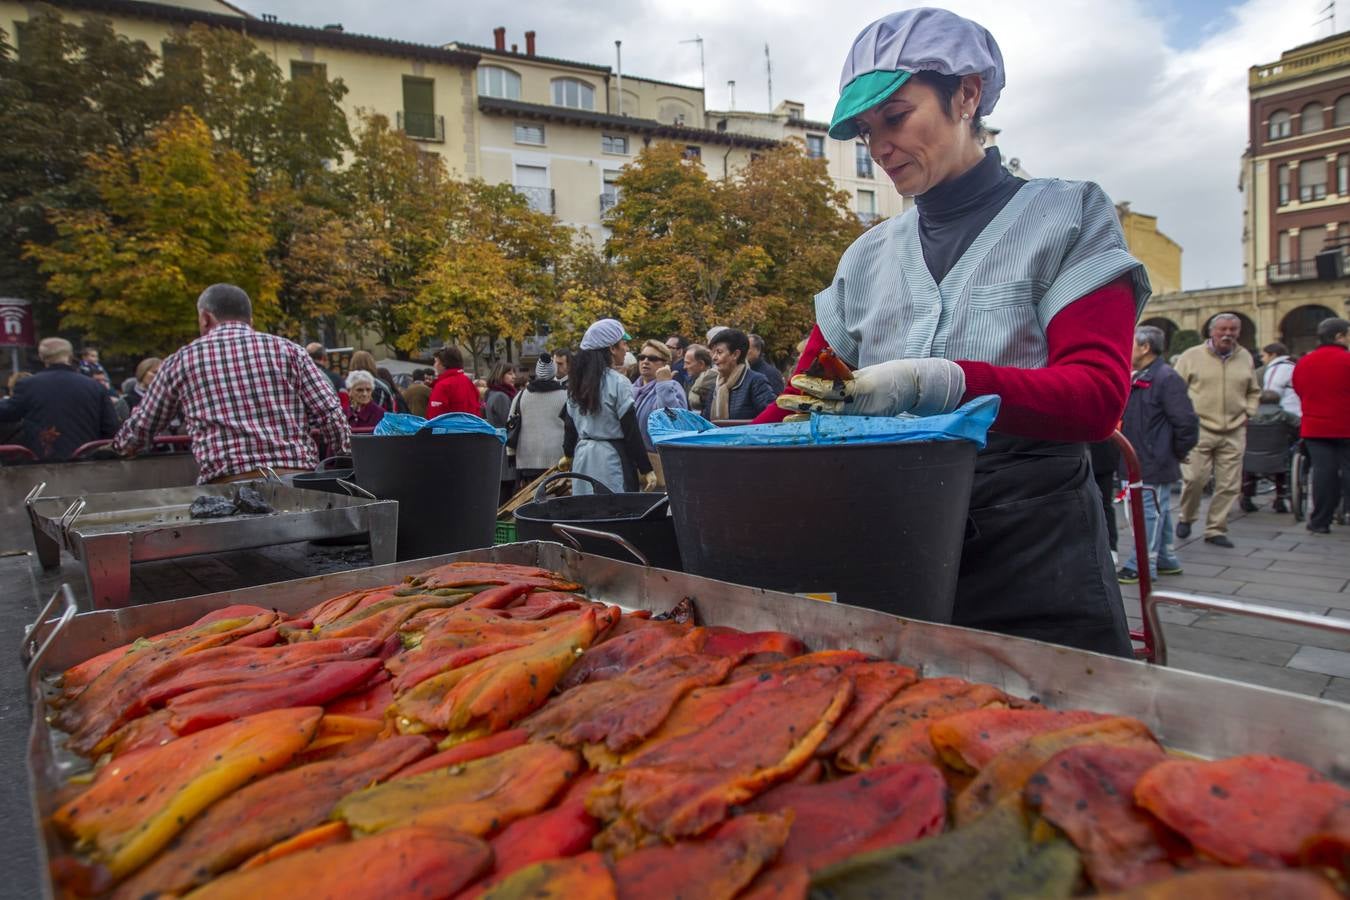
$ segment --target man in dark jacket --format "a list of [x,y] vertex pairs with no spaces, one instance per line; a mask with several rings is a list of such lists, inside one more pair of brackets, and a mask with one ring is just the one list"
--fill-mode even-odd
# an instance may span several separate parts
[[[1165,334],[1155,326],[1140,326],[1136,331],[1132,358],[1134,371],[1130,393],[1120,430],[1134,447],[1141,466],[1145,530],[1148,535],[1150,574],[1179,575],[1182,569],[1172,547],[1173,527],[1170,503],[1172,485],[1181,478],[1180,463],[1197,444],[1199,435],[1199,420],[1189,397],[1186,382],[1161,358],[1165,345]],[[1117,576],[1121,583],[1132,584],[1139,580],[1134,542],[1128,541],[1128,550]]]
[[750,349],[747,357],[747,361],[752,369],[765,377],[776,396],[784,392],[784,381],[782,373],[764,356],[766,346],[763,338],[756,334],[749,334]]
[[716,385],[702,411],[705,417],[711,420],[746,420],[753,419],[775,402],[777,395],[765,377],[752,369],[746,361],[750,343],[747,334],[737,329],[723,328],[714,334],[709,348],[717,374]]
[[23,421],[25,425],[25,443],[41,460],[56,461],[68,459],[76,448],[90,441],[115,437],[120,424],[108,393],[95,379],[81,375],[73,362],[73,348],[69,341],[59,338],[47,338],[40,342],[38,351],[46,369],[17,383],[12,397],[0,402],[0,421]]

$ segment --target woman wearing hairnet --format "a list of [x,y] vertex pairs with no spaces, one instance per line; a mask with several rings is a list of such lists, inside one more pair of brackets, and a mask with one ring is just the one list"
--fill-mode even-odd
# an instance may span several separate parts
[[[1003,168],[997,149],[983,149],[978,135],[981,117],[991,113],[1005,84],[1000,48],[986,28],[942,9],[923,8],[894,13],[871,24],[855,40],[843,65],[841,92],[828,133],[838,140],[862,139],[901,195],[915,197],[914,208],[867,231],[844,253],[832,284],[815,297],[816,323],[789,389],[765,421],[796,411],[876,415],[943,413],[978,395],[999,394],[1003,402],[987,447],[978,458],[954,612],[954,623],[1120,655],[1131,654],[1126,624],[1085,444],[1111,435],[1128,398],[1132,327],[1150,292],[1143,266],[1127,252],[1112,202],[1095,183],[1016,178]],[[856,370],[852,381],[835,382],[804,375],[811,361],[827,346]]]

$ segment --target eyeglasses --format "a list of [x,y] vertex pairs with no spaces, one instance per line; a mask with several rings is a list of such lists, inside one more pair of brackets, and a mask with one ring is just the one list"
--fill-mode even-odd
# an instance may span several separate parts
[[665,363],[665,358],[653,355],[637,355],[636,358],[639,361],[643,361],[657,363]]

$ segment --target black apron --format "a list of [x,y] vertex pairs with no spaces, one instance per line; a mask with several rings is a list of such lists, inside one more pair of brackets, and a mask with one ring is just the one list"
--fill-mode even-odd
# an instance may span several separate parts
[[1119,656],[1133,656],[1122,600],[1107,542],[1105,518],[1084,444],[1027,440],[991,434],[986,448],[978,455],[953,617],[953,624],[1041,640]]

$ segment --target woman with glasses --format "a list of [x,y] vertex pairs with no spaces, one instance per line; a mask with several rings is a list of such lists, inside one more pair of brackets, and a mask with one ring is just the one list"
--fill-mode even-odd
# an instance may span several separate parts
[[645,447],[657,478],[657,489],[664,489],[664,479],[659,457],[650,438],[648,430],[649,417],[653,411],[669,408],[687,409],[688,405],[683,388],[673,380],[669,366],[672,358],[672,352],[667,346],[655,340],[647,340],[636,356],[638,363],[638,378],[633,385],[637,422],[642,435]]

